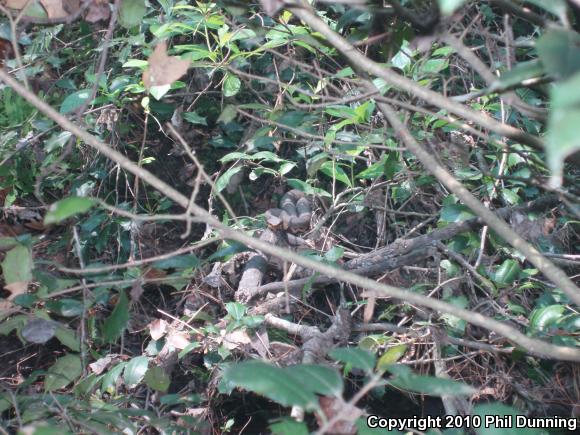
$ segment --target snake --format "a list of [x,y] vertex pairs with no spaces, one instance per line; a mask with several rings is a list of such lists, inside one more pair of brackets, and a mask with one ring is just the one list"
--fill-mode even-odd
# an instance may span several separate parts
[[306,230],[309,227],[312,213],[310,201],[302,191],[296,189],[292,189],[284,194],[280,201],[280,208],[270,208],[264,214],[268,227],[273,230],[284,230],[291,233],[295,233]]

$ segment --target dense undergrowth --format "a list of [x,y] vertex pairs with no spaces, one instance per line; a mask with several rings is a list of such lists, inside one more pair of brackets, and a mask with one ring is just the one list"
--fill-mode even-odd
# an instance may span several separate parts
[[[437,433],[504,433],[507,429],[484,426],[485,416],[526,415],[531,423],[551,420],[563,434],[580,414],[580,394],[578,289],[572,281],[578,273],[578,128],[580,92],[579,7],[575,1],[455,1],[315,2],[313,7],[280,2],[105,1],[57,2],[63,13],[34,0],[22,14],[23,2],[7,0],[0,23],[2,68],[62,115],[149,172],[138,176],[127,164],[96,151],[95,145],[63,128],[59,118],[18,95],[26,92],[0,79],[0,248],[3,288],[0,301],[0,410],[4,433],[383,433],[367,426],[367,415],[408,419],[395,429]],[[451,184],[455,181],[508,222],[509,237],[464,200]],[[257,251],[219,225],[299,253],[304,260]],[[150,174],[211,214],[205,215],[151,183]],[[344,275],[329,279],[331,270],[348,270],[384,285],[377,289]],[[279,211],[301,208],[310,222],[300,228]],[[420,426],[417,417],[458,415],[431,429]],[[429,160],[450,173],[448,178],[431,169],[412,144],[419,143],[429,154]],[[532,262],[515,233],[543,254]],[[555,283],[546,262],[554,263],[562,278]],[[393,297],[392,289],[406,288],[405,297]]]

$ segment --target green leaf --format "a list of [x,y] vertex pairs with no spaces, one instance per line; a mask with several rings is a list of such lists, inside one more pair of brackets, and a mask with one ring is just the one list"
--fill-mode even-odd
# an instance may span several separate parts
[[299,422],[289,418],[284,418],[283,420],[275,423],[271,424],[269,428],[270,428],[272,435],[307,435],[310,433],[307,426],[304,422]]
[[301,384],[306,385],[308,390],[321,395],[330,396],[338,396],[342,394],[343,388],[342,378],[338,372],[332,368],[320,365],[308,364],[301,364],[286,368],[286,372],[299,379]]
[[330,161],[326,161],[321,165],[319,170],[326,175],[330,177],[338,180],[350,187],[352,187],[351,181],[346,173],[338,163]]
[[117,384],[117,381],[127,364],[126,362],[122,362],[107,371],[104,376],[102,382],[102,387],[103,391],[110,393],[110,394],[114,392]]
[[[373,425],[377,425],[376,427],[369,427],[367,418],[361,418],[357,419],[355,423],[358,430],[358,435],[397,435],[403,433],[395,429],[382,428],[378,426],[378,419],[379,417],[375,420],[371,419],[370,423]],[[429,431],[428,434],[433,434],[433,431]]]
[[47,225],[58,223],[68,218],[81,213],[84,213],[93,207],[96,203],[96,201],[90,198],[82,197],[70,197],[59,201],[51,205],[44,219],[44,224]]
[[243,169],[241,166],[234,166],[222,174],[217,180],[215,184],[216,188],[217,191],[220,192],[227,187],[232,177]]
[[183,119],[189,122],[190,123],[194,124],[207,126],[207,122],[206,118],[201,116],[195,112],[187,112],[182,114]]
[[493,275],[493,279],[497,284],[504,285],[511,285],[517,278],[518,280],[521,270],[519,264],[516,260],[510,259],[506,259],[498,268]]
[[122,66],[124,68],[131,68],[135,67],[139,68],[144,69],[149,65],[148,61],[139,59],[129,59],[129,60],[125,62]]
[[409,347],[405,344],[399,344],[392,347],[387,350],[379,359],[377,363],[377,369],[382,371],[387,370],[389,366],[397,362],[406,352]]
[[91,95],[91,91],[92,90],[88,89],[78,91],[67,96],[63,102],[60,108],[60,113],[65,114],[71,112],[87,103]]
[[10,334],[13,330],[21,328],[26,325],[29,320],[28,316],[24,315],[18,315],[11,318],[0,323],[0,335],[6,335]]
[[468,385],[447,379],[438,378],[430,376],[416,375],[412,372],[410,368],[402,365],[392,365],[387,369],[396,376],[388,382],[394,386],[405,390],[435,396],[447,396],[468,395],[475,394],[477,390]]
[[580,35],[576,32],[559,29],[554,29],[546,32],[536,43],[536,47],[541,61],[546,71],[551,74],[557,77],[568,78],[580,70]]
[[84,306],[82,302],[78,300],[74,299],[64,298],[57,301],[47,301],[45,305],[48,310],[64,317],[75,317],[79,315],[83,312]]
[[241,83],[240,79],[236,76],[231,74],[227,74],[223,84],[223,91],[225,97],[230,97],[235,95],[239,92],[241,87]]
[[345,251],[343,247],[338,246],[334,246],[328,251],[324,254],[324,257],[328,262],[335,263],[344,256],[344,251]]
[[114,343],[119,338],[126,327],[129,319],[129,314],[128,307],[129,309],[128,299],[125,291],[121,290],[119,294],[119,300],[110,316],[104,322],[102,329],[103,340],[107,343]]
[[146,12],[146,7],[145,0],[122,0],[119,15],[119,21],[121,25],[128,29],[141,23],[144,16]]
[[307,410],[314,410],[318,408],[318,401],[316,395],[305,387],[300,381],[285,370],[259,361],[248,361],[228,367],[225,371],[223,377],[224,382],[249,390],[266,397],[284,406],[299,406]]
[[199,266],[200,262],[199,258],[192,254],[185,254],[158,261],[152,264],[155,268],[164,269],[169,269],[173,268],[178,269],[185,269],[194,268]]
[[55,331],[55,336],[63,345],[76,352],[80,352],[80,343],[78,338],[74,331],[64,326],[58,326]]
[[474,216],[470,209],[464,205],[458,204],[452,204],[444,206],[441,212],[441,220],[448,222],[457,222],[472,218]]
[[315,195],[328,198],[330,198],[333,196],[330,193],[322,189],[318,188],[312,186],[306,182],[298,179],[287,179],[287,182],[290,187],[297,189],[303,192],[307,195]]
[[80,376],[82,372],[81,358],[77,355],[70,354],[60,358],[49,368],[44,380],[44,389],[48,392],[57,390],[68,385]]
[[139,356],[131,359],[127,364],[125,368],[123,377],[128,387],[132,387],[138,384],[143,379],[145,375],[148,370],[148,366],[149,358],[143,356]]
[[[550,184],[555,187],[559,187],[562,181],[563,163],[567,157],[580,150],[580,136],[578,133],[578,119],[580,119],[580,72],[568,80],[557,85],[552,90],[551,97],[552,109],[549,114],[546,147],[546,153],[548,166],[552,173],[552,178]],[[580,51],[578,56],[580,59]]]
[[238,302],[230,302],[226,303],[226,310],[231,317],[235,320],[240,320],[245,316],[247,309],[244,305]]
[[453,13],[467,1],[465,0],[438,0],[439,6],[442,14],[446,15],[450,15]]
[[144,377],[144,381],[147,386],[157,391],[167,392],[171,381],[170,378],[163,368],[159,366],[154,366],[148,369]]
[[152,96],[157,100],[161,100],[167,93],[171,88],[171,84],[166,84],[168,85],[152,86],[150,87],[149,91]]
[[368,351],[360,348],[338,348],[330,351],[328,355],[335,360],[338,361],[349,364],[353,367],[360,369],[368,373],[372,372],[375,366],[375,355]]
[[22,245],[18,245],[7,252],[2,264],[3,277],[6,284],[10,284],[18,282],[29,283],[32,279],[33,258],[30,249]]
[[529,329],[534,332],[547,331],[550,327],[550,326],[555,324],[563,317],[566,310],[565,306],[557,304],[547,306],[535,309],[531,312],[529,319]]

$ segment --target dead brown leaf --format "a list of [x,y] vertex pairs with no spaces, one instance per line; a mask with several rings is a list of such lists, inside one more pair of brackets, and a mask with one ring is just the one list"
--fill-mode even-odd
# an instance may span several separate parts
[[240,330],[235,330],[224,335],[223,339],[223,343],[225,347],[229,350],[231,350],[242,347],[251,343],[251,340],[246,331]]
[[10,301],[5,299],[0,299],[0,313],[4,313],[10,311],[13,307],[14,309],[14,304]]
[[5,6],[11,9],[18,10],[22,10],[26,4],[28,0],[6,0],[4,4],[5,4]]
[[40,0],[40,2],[47,13],[49,19],[54,19],[63,18],[68,16],[70,14],[63,8],[63,0]]
[[366,325],[370,322],[373,317],[376,304],[376,298],[373,296],[369,296],[367,299],[367,304],[365,305],[363,317],[363,321]]
[[363,414],[362,410],[354,406],[349,404],[338,398],[329,396],[323,396],[319,398],[320,407],[325,417],[324,419],[319,413],[315,414],[318,423],[320,427],[324,426],[326,421],[330,420],[341,415],[341,419],[337,421],[329,428],[327,428],[327,433],[346,435],[352,435],[357,433],[357,429],[354,422]]
[[108,20],[110,16],[109,0],[94,0],[89,7],[85,18],[86,22],[94,23],[103,20]]
[[28,282],[26,281],[22,281],[20,282],[14,282],[10,284],[7,284],[3,287],[10,292],[11,292],[11,295],[6,299],[11,300],[12,300],[17,296],[22,294],[26,294],[28,287]]
[[164,40],[156,46],[154,51],[148,59],[149,65],[144,72],[142,77],[144,85],[148,89],[154,86],[170,85],[184,75],[190,66],[190,61],[181,59],[175,56],[167,56],[167,45]]
[[165,334],[167,327],[167,323],[165,320],[161,319],[154,319],[149,325],[150,334],[153,339],[154,340],[158,340]]
[[186,333],[174,333],[167,336],[167,340],[166,343],[172,346],[177,349],[181,350],[188,346],[190,342]]

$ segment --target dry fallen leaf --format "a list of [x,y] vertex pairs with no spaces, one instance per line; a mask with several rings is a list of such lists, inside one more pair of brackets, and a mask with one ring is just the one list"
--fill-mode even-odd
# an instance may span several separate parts
[[246,331],[240,330],[235,330],[224,335],[223,339],[223,343],[227,350],[232,350],[241,347],[251,343],[251,340]]
[[108,0],[94,0],[89,7],[85,18],[87,22],[93,23],[97,22],[101,20],[108,20],[110,16],[110,9]]
[[175,333],[167,336],[167,340],[166,343],[172,346],[177,349],[181,350],[188,346],[191,343],[188,339],[188,335],[185,333]]
[[26,4],[28,0],[6,0],[5,5],[7,7],[11,9],[17,10],[21,10]]
[[49,19],[55,19],[67,17],[70,14],[64,9],[63,0],[40,0],[40,2],[46,11]]
[[14,306],[14,305],[11,301],[4,299],[0,299],[0,314],[2,314],[11,310]]
[[99,375],[104,372],[105,369],[108,368],[113,360],[113,355],[108,355],[90,364],[89,363],[89,367],[94,374]]
[[17,282],[14,282],[10,284],[6,284],[4,287],[6,291],[7,290],[12,294],[6,299],[10,300],[12,300],[17,296],[26,293],[28,288],[28,282],[26,281],[21,281]]
[[190,61],[181,59],[175,56],[167,56],[167,45],[164,40],[156,46],[154,51],[148,59],[149,64],[148,68],[144,71],[142,79],[147,90],[154,86],[170,85],[184,75],[187,71],[190,65]]
[[165,334],[167,326],[167,322],[165,320],[161,319],[154,319],[149,325],[150,334],[153,339],[154,340],[158,340]]

